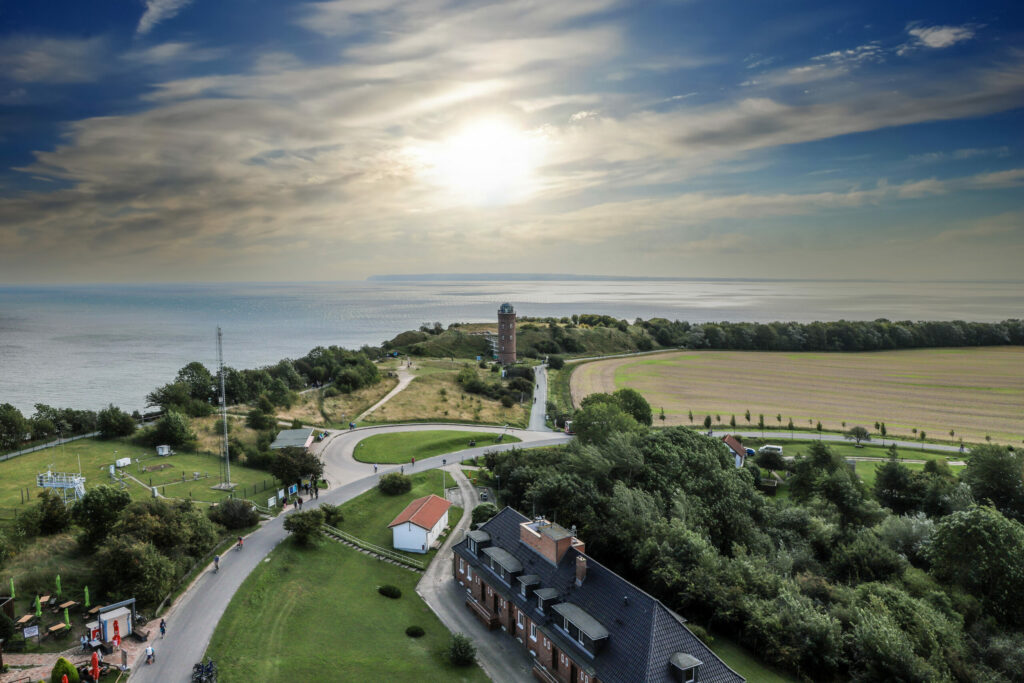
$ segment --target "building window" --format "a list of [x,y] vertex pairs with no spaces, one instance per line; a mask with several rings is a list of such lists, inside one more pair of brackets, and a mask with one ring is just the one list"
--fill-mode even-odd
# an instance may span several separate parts
[[472,554],[477,555],[477,545],[476,541],[471,538],[467,538],[467,548]]
[[466,571],[466,576],[468,581],[472,581],[473,579],[473,575],[472,568],[471,566],[467,566]]
[[543,605],[543,599],[539,596],[537,596],[537,599],[538,611],[542,613],[544,612]]
[[695,667],[683,670],[683,675],[682,680],[686,683],[695,683],[697,679],[696,674],[697,668]]
[[459,573],[461,574],[465,573],[464,559],[460,557],[459,560]]
[[517,626],[520,628],[524,628],[524,619],[523,614],[520,610],[517,614]]
[[536,624],[532,623],[530,625],[530,638],[535,641],[537,640],[537,629]]

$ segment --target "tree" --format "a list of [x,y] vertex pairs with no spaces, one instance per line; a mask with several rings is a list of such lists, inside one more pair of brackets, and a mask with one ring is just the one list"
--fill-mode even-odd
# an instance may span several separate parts
[[822,430],[823,432],[823,426],[822,424],[819,420],[816,425],[816,429],[819,434],[819,439],[820,441]]
[[159,552],[152,542],[138,540],[134,537],[112,536],[97,552],[95,561],[96,575],[99,579],[101,587],[112,599],[135,597],[142,603],[155,606],[168,594],[172,587],[175,575],[174,566],[171,560]]
[[300,545],[310,547],[318,545],[322,537],[321,528],[324,523],[324,514],[319,508],[307,511],[292,513],[284,520],[284,529],[291,533]]
[[556,355],[552,355],[548,357],[548,365],[550,369],[555,370],[559,370],[563,368],[565,364],[565,360],[562,356]]
[[230,498],[209,509],[208,515],[213,522],[220,524],[229,530],[244,529],[258,524],[259,516],[252,504],[245,500],[236,498]]
[[774,451],[763,451],[757,454],[755,461],[758,466],[771,471],[783,471],[787,469],[787,464],[781,453]]
[[638,424],[646,426],[651,426],[653,421],[651,408],[648,402],[640,393],[633,389],[624,388],[614,392],[612,395],[626,414],[630,415]]
[[195,445],[196,435],[192,429],[189,418],[179,412],[169,411],[156,423],[153,435],[154,439],[160,444],[164,444],[174,447],[186,448]]
[[11,450],[16,448],[21,444],[28,429],[28,424],[20,410],[8,403],[0,404],[0,450]]
[[694,420],[694,417],[691,409],[688,412],[688,416],[689,420],[691,423],[692,424]]
[[730,427],[735,430],[736,424],[736,420],[735,415],[731,415],[730,420]]
[[765,427],[765,423],[764,416],[763,414],[759,414],[758,426],[761,432],[763,438]]
[[71,515],[63,501],[53,490],[47,489],[41,494],[39,528],[39,532],[43,535],[53,535],[64,531],[71,525]]
[[323,470],[323,463],[313,454],[301,448],[284,448],[279,450],[271,462],[269,470],[276,478],[285,483],[300,483],[304,478],[308,478],[312,481],[318,481],[322,478]]
[[886,426],[884,422],[880,422],[879,432],[880,434],[883,439],[887,436],[887,430]]
[[200,362],[194,361],[183,367],[177,374],[176,382],[187,386],[190,397],[200,401],[207,402],[214,396],[214,378],[207,368]]
[[475,662],[476,651],[475,646],[470,638],[460,632],[452,635],[448,650],[448,657],[451,663],[456,666],[469,666]]
[[666,414],[663,407],[661,407],[659,415],[659,419],[662,423],[663,425],[666,420]]
[[705,429],[709,429],[710,431],[712,424],[712,419],[710,415],[706,415],[705,419],[704,420],[704,425]]
[[870,434],[867,429],[861,426],[854,426],[844,435],[846,439],[855,441],[858,446],[860,445],[862,441],[871,441]]
[[1024,454],[1010,451],[1006,447],[987,445],[982,445],[972,449],[966,468],[962,474],[962,480],[969,486],[974,497],[978,502],[991,504],[1009,518],[1024,522]]
[[129,436],[134,433],[137,427],[136,422],[130,414],[126,413],[111,403],[108,407],[99,411],[97,417],[97,425],[101,438],[108,439]]
[[123,510],[131,501],[130,495],[125,491],[105,484],[101,484],[87,491],[83,497],[75,503],[72,509],[72,516],[76,524],[83,529],[83,543],[89,551],[104,541]]
[[955,512],[943,518],[936,528],[927,554],[932,563],[932,574],[941,581],[959,586],[981,599],[984,606],[1002,622],[1019,627],[1024,625],[1024,612],[1019,608],[1024,602],[1024,525],[1007,518],[991,506],[973,506],[967,510]]
[[584,444],[593,443],[601,444],[607,441],[613,434],[637,430],[639,426],[636,420],[624,411],[617,402],[608,403],[602,402],[583,408],[575,413],[573,420],[573,427],[579,440]]
[[745,419],[748,424],[751,422],[751,414],[749,410],[749,409],[745,411]]
[[392,496],[401,494],[410,491],[412,484],[410,478],[402,474],[396,472],[392,472],[381,476],[378,482],[378,488],[383,494]]
[[251,409],[247,414],[246,419],[247,426],[255,430],[261,431],[270,429],[274,429],[277,425],[277,419],[275,414],[262,411],[259,407]]

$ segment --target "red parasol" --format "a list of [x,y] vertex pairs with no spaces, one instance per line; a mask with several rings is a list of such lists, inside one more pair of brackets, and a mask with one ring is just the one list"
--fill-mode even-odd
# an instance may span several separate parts
[[91,662],[91,673],[94,680],[99,680],[99,660],[97,652],[94,651],[92,655]]
[[62,677],[61,683],[69,683],[67,674],[63,674]]
[[119,623],[116,619],[113,621],[114,631],[114,636],[112,640],[115,647],[119,648],[121,643],[121,638],[119,630]]

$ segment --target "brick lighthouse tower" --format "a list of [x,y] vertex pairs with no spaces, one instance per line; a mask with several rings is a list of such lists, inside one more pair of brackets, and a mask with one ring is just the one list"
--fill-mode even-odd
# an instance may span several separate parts
[[516,314],[511,304],[503,303],[498,310],[498,361],[504,365],[514,364],[516,360]]

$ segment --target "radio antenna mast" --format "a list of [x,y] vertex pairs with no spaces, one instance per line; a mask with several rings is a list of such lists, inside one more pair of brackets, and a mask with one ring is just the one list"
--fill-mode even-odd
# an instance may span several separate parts
[[227,417],[226,408],[225,383],[225,377],[222,347],[222,332],[219,326],[217,328],[217,340],[218,368],[220,380],[220,406],[223,428],[223,448],[225,460],[225,482],[227,488],[231,488]]

